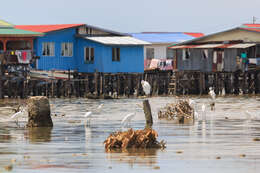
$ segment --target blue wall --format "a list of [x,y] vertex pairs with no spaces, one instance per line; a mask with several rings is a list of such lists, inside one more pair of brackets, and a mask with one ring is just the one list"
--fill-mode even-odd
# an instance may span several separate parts
[[[77,29],[73,28],[60,31],[52,32],[47,33],[45,36],[36,38],[34,46],[37,56],[41,56],[38,62],[38,69],[43,70],[49,70],[53,69],[62,70],[66,70],[70,69],[73,70],[77,70],[80,72],[96,72],[94,71],[110,73],[125,72],[134,73],[132,72],[143,73],[144,71],[144,50],[143,46],[115,46],[120,48],[120,61],[112,61],[112,50],[113,46],[105,45],[92,41],[81,38],[74,37]],[[55,56],[51,57],[47,56],[42,56],[42,42],[55,42]],[[61,42],[73,42],[73,57],[65,57],[61,56]],[[84,47],[94,47],[94,64],[86,64],[84,61]]]
[[[71,28],[73,29],[68,29],[54,32],[50,32],[46,34],[46,35],[42,37],[38,37],[35,41],[35,51],[38,57],[39,56],[40,56],[40,60],[38,60],[38,69],[43,70],[47,70],[56,69],[61,70],[76,69],[75,62],[75,58],[76,50],[75,52],[76,41],[74,35],[76,32],[75,28]],[[42,43],[45,42],[54,42],[55,44],[55,56],[43,56],[42,53]],[[71,57],[67,57],[61,56],[61,43],[63,42],[72,42],[73,44],[73,56]]]
[[[131,73],[135,72],[140,73],[144,72],[144,60],[143,62],[144,53],[143,46],[113,46],[105,45],[88,40],[80,38],[77,41],[77,51],[78,55],[76,59],[76,62],[78,69],[79,72],[93,72],[96,70],[99,72],[103,72],[107,73],[109,72],[113,73],[122,72],[127,72]],[[84,47],[94,47],[95,58],[93,64],[86,64],[84,61]],[[120,49],[120,61],[112,61],[112,48],[114,47],[119,47]]]

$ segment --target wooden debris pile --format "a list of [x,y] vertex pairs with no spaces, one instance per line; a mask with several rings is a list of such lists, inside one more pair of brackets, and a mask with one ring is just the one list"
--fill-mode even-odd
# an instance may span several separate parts
[[156,148],[160,149],[160,148],[164,149],[165,147],[165,143],[164,141],[158,142],[157,139],[158,135],[156,131],[152,129],[137,130],[129,129],[128,131],[122,132],[119,131],[111,134],[110,135],[104,142],[105,146],[105,148],[107,152],[119,149],[126,150],[124,149],[137,148],[145,149],[152,148]]
[[162,108],[158,113],[158,118],[161,119],[174,120],[178,120],[180,124],[181,123],[184,123],[186,119],[187,120],[193,120],[194,118],[194,109],[190,106],[188,101],[186,100],[178,100],[177,103],[174,103],[166,105],[166,107]]

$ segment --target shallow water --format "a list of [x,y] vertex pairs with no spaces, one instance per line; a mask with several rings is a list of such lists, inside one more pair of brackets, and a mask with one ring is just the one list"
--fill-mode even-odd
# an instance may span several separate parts
[[[249,173],[258,172],[260,160],[260,141],[253,141],[253,139],[260,136],[260,97],[239,97],[217,98],[216,107],[216,111],[210,111],[208,98],[193,98],[197,103],[197,107],[199,114],[202,103],[207,104],[207,113],[206,120],[198,119],[194,124],[188,125],[178,125],[171,122],[157,120],[156,115],[157,111],[168,103],[175,101],[175,97],[156,97],[149,99],[154,115],[154,129],[159,133],[159,140],[164,140],[167,142],[165,150],[156,150],[136,151],[120,153],[106,153],[104,147],[103,142],[110,133],[122,129],[120,125],[122,118],[129,113],[136,112],[136,115],[131,123],[131,127],[135,129],[141,129],[145,126],[143,110],[136,104],[142,104],[143,99],[98,100],[76,99],[54,99],[50,101],[52,110],[54,126],[53,128],[41,128],[32,130],[24,128],[26,121],[26,114],[19,118],[19,126],[8,118],[13,114],[11,110],[12,106],[17,105],[15,100],[8,101],[0,104],[0,172],[7,171],[6,166],[10,166],[9,171],[14,172],[84,172],[120,172],[124,171],[145,172],[196,172]],[[90,127],[84,127],[85,120],[83,115],[88,111],[92,111],[94,117],[91,121]],[[100,111],[96,109],[100,104],[104,104]],[[249,115],[244,112],[249,109]]]

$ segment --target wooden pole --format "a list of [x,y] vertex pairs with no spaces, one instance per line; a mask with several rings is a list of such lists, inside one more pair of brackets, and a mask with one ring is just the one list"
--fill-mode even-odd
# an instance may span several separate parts
[[151,108],[148,100],[144,100],[143,103],[143,108],[145,116],[146,121],[146,125],[145,128],[152,128],[153,122],[152,114],[151,112]]

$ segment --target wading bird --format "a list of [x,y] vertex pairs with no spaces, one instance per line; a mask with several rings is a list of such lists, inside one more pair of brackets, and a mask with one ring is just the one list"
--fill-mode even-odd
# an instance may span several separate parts
[[128,114],[123,118],[121,122],[123,128],[124,127],[129,127],[131,121],[135,116],[136,113],[130,113]]
[[146,81],[142,80],[141,83],[144,93],[145,91],[145,95],[149,96],[147,95],[149,95],[151,91],[151,87],[149,83]]
[[88,126],[90,125],[90,121],[93,116],[92,117],[92,113],[93,112],[89,111],[85,113],[84,117],[86,118],[85,125]]
[[[17,110],[18,112],[14,113],[10,118],[11,120],[15,120],[16,124],[19,126],[19,124],[18,124],[18,119],[20,116],[22,116],[25,111],[25,109],[24,108],[20,109],[20,107],[18,108],[18,110]],[[20,109],[20,110],[19,109]],[[19,111],[18,111],[19,110]]]
[[212,87],[209,88],[210,92],[209,90],[209,95],[210,95],[212,100],[210,104],[211,108],[211,110],[215,110],[215,103],[216,95]]

